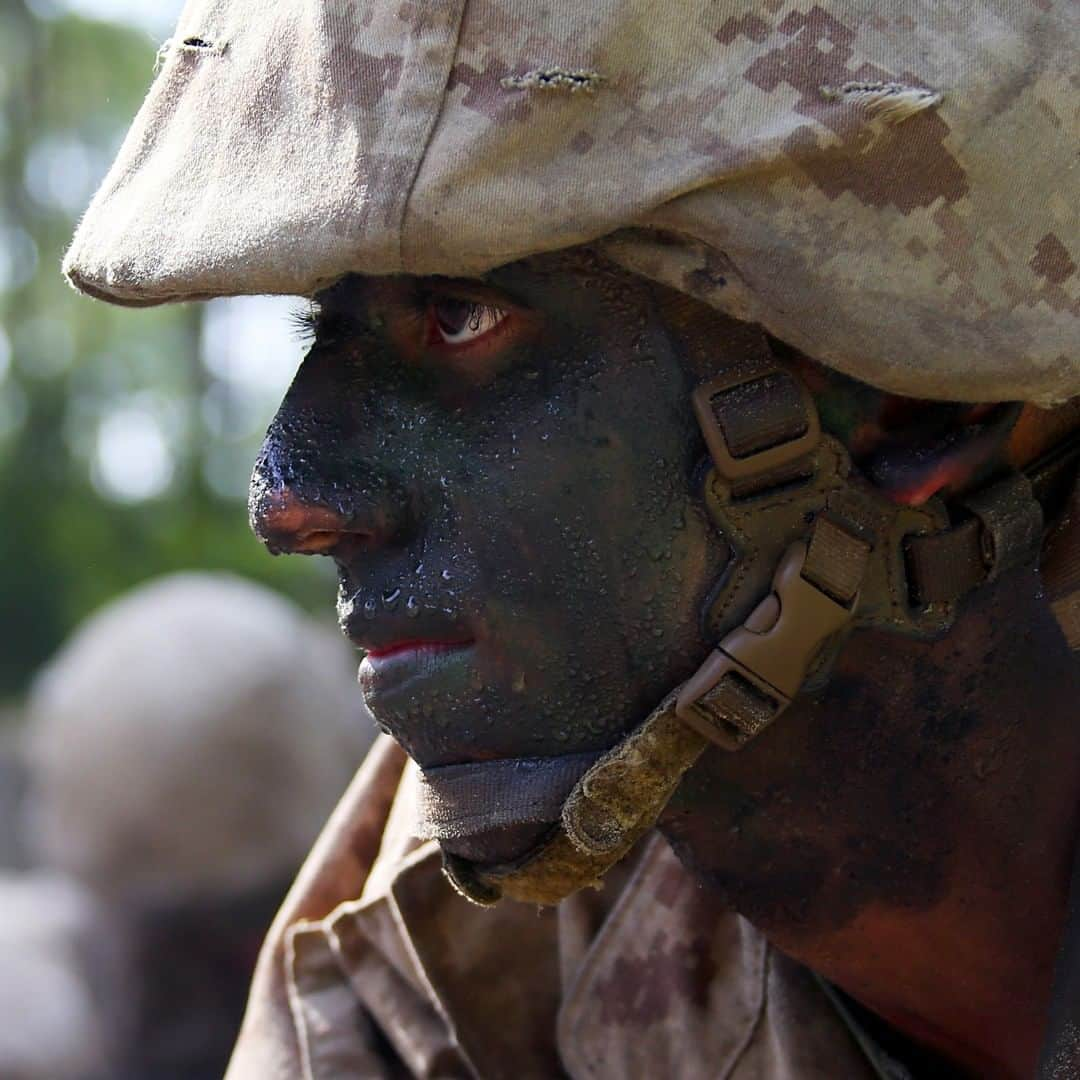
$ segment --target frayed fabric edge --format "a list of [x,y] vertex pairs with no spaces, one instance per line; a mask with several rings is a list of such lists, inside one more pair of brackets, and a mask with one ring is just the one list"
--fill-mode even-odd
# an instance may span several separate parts
[[574,71],[556,67],[550,67],[531,71],[524,74],[505,77],[499,83],[505,89],[530,90],[561,90],[573,93],[580,92],[593,93],[603,81],[603,77],[594,71]]
[[916,114],[935,107],[943,101],[943,93],[924,87],[914,86],[893,82],[881,82],[851,81],[837,87],[821,86],[821,92],[824,99],[847,101],[859,106],[872,115],[888,123],[899,123]]

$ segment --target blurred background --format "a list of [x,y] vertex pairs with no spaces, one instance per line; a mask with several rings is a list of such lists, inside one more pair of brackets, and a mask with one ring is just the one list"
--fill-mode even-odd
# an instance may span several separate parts
[[139,311],[117,309],[80,297],[63,282],[58,267],[76,222],[105,173],[152,79],[156,51],[176,23],[182,0],[1,0],[0,9],[0,502],[0,598],[4,620],[4,648],[0,652],[0,702],[15,704],[35,671],[85,615],[119,592],[162,571],[192,566],[225,568],[264,582],[327,614],[333,589],[324,560],[271,560],[245,528],[244,496],[255,450],[302,352],[290,323],[288,299],[253,298]]
[[371,731],[355,685],[355,658],[332,629],[333,573],[326,560],[270,559],[247,529],[244,495],[255,451],[304,350],[289,319],[298,302],[260,297],[131,312],[89,301],[68,288],[58,269],[73,229],[112,160],[152,79],[157,51],[176,23],[184,0],[0,0],[0,605],[0,1080],[181,1080],[221,1076],[260,938],[304,852],[364,753]]

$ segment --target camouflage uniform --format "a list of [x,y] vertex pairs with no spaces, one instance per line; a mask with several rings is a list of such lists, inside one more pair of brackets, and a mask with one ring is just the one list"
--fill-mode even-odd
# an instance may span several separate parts
[[584,891],[547,910],[506,900],[493,909],[479,909],[456,894],[443,877],[437,844],[413,839],[416,769],[393,743],[382,736],[321,839],[277,921],[260,961],[247,1018],[226,1080],[343,1080],[354,1077],[557,1077],[589,1078],[724,1077],[734,1080],[856,1080],[880,1075],[815,977],[773,949],[749,923],[731,912],[717,916],[707,897],[659,837],[652,837],[600,892]]

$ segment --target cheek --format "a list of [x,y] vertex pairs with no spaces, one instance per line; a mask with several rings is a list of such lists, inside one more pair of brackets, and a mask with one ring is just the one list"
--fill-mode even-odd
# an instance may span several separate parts
[[621,379],[618,398],[605,396],[605,403],[617,402],[622,408],[614,414],[600,414],[610,433],[604,444],[605,498],[591,503],[594,529],[605,539],[606,571],[614,617],[630,663],[638,669],[657,671],[690,655],[700,661],[703,647],[698,634],[700,604],[720,569],[717,558],[721,549],[711,541],[711,529],[697,501],[690,496],[690,476],[698,435],[680,373],[670,371],[667,380],[655,377],[665,370],[658,362],[646,367],[638,379]]
[[688,468],[694,429],[679,388],[622,376],[617,397],[589,386],[558,413],[546,410],[526,424],[494,460],[480,466],[485,480],[460,507],[460,519],[487,590],[486,613],[493,635],[511,652],[550,673],[615,680],[636,692],[662,693],[704,654],[697,628],[700,602],[716,571],[707,525],[688,493]]

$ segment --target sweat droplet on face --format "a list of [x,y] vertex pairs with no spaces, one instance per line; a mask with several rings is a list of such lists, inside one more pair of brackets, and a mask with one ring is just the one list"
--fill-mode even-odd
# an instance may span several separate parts
[[[421,762],[436,763],[488,757],[542,756],[608,745],[671,687],[671,674],[690,648],[698,649],[696,611],[687,612],[687,598],[705,588],[668,586],[685,548],[701,576],[706,519],[687,514],[690,537],[679,518],[689,494],[684,473],[697,428],[686,398],[686,374],[676,353],[642,356],[627,327],[653,303],[646,288],[627,276],[602,273],[589,263],[585,271],[526,273],[522,290],[539,315],[527,338],[506,349],[507,368],[491,384],[457,383],[441,364],[437,378],[408,367],[389,338],[367,343],[366,379],[357,381],[348,363],[309,362],[291,393],[297,411],[318,400],[319,423],[291,438],[294,449],[321,448],[304,468],[321,495],[347,515],[370,505],[385,513],[375,534],[388,540],[378,553],[361,544],[343,547],[346,595],[354,598],[343,619],[357,639],[386,640],[470,638],[457,661],[414,681],[407,693],[381,699],[376,714]],[[357,307],[382,303],[357,281]],[[602,280],[606,286],[589,292],[582,284]]]

